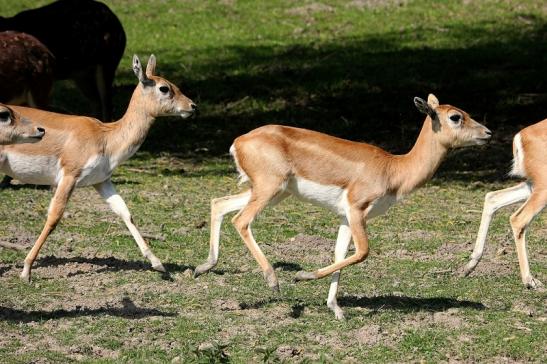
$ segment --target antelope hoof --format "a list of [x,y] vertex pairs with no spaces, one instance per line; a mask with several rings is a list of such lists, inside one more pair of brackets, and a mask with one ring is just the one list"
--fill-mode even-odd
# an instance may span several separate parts
[[31,279],[30,271],[30,267],[25,266],[23,269],[22,274],[21,272],[20,277],[24,282],[29,283],[30,283]]
[[193,277],[196,278],[201,275],[208,272],[210,269],[214,267],[214,264],[210,263],[211,262],[206,262],[196,267],[194,271]]
[[535,290],[540,288],[543,287],[543,284],[537,279],[531,276],[526,280],[525,284],[528,289],[530,289]]
[[264,277],[268,285],[272,290],[274,293],[278,293],[280,292],[279,285],[277,278],[275,274],[272,269],[272,271],[266,272],[264,273]]
[[478,261],[476,260],[470,260],[467,264],[463,269],[463,271],[461,274],[462,277],[466,277],[474,270],[478,263]]
[[156,262],[158,263],[152,264],[152,269],[153,269],[159,272],[165,273],[167,272],[165,268],[161,262]]
[[345,320],[344,312],[336,302],[332,302],[334,303],[327,303],[328,307],[333,311],[337,320]]
[[314,272],[300,271],[296,273],[295,277],[295,281],[313,280],[317,278],[315,273]]

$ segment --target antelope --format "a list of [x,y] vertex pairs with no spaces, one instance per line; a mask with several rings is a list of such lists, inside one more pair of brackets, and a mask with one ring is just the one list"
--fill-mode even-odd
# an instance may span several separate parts
[[464,276],[469,275],[475,268],[483,255],[488,229],[494,213],[502,207],[525,201],[510,218],[510,223],[515,241],[522,282],[527,288],[534,289],[541,287],[542,283],[530,273],[529,263],[527,254],[525,237],[527,228],[532,221],[544,208],[547,202],[547,119],[525,128],[515,135],[513,142],[513,165],[510,175],[525,178],[526,180],[512,187],[487,193],[485,199],[481,221],[475,245],[469,261],[464,270]]
[[33,35],[39,40],[52,52],[56,59],[56,65],[54,74],[55,80],[73,79],[84,95],[93,102],[97,116],[101,115],[102,121],[112,121],[112,86],[116,70],[124,52],[126,41],[125,33],[122,25],[116,15],[103,3],[91,0],[60,0],[38,8],[26,10],[8,18],[0,17],[0,31],[9,30],[15,30]]
[[139,58],[135,55],[133,59],[133,70],[139,81],[134,91],[124,116],[120,120],[110,123],[103,123],[91,117],[66,115],[19,106],[13,106],[14,110],[23,116],[39,122],[48,131],[40,143],[32,144],[9,145],[0,148],[0,171],[25,183],[54,186],[56,190],[49,206],[47,219],[44,228],[25,259],[21,278],[30,282],[32,265],[40,249],[59,222],[74,188],[78,187],[91,186],[104,198],[114,213],[122,219],[132,235],[144,257],[148,259],[155,270],[165,272],[161,262],[153,253],[134,224],[130,213],[123,199],[117,192],[111,180],[112,171],[121,163],[128,159],[139,149],[156,117],[160,116],[179,115],[183,118],[191,117],[196,109],[196,105],[173,84],[165,79],[155,75],[156,57],[151,54],[144,74]]
[[0,145],[27,143],[34,143],[42,139],[46,131],[41,127],[36,125],[31,121],[15,112],[7,106],[3,104],[0,104]]
[[[411,151],[404,155],[393,155],[376,146],[345,140],[310,130],[278,125],[266,125],[236,138],[230,149],[242,182],[250,182],[250,189],[242,193],[215,199],[211,203],[211,221],[209,260],[195,268],[195,277],[208,271],[216,265],[218,260],[221,223],[225,214],[239,210],[232,222],[247,247],[262,269],[267,283],[274,291],[279,291],[278,279],[272,267],[256,242],[250,228],[251,223],[266,206],[276,204],[291,195],[308,202],[328,208],[340,216],[341,220],[336,241],[334,263],[313,272],[299,271],[295,277],[296,281],[313,280],[333,274],[326,305],[335,313],[336,318],[343,319],[344,315],[337,302],[337,292],[341,268],[364,261],[369,252],[368,240],[366,232],[366,221],[385,213],[390,206],[431,178],[450,148],[485,144],[492,134],[488,129],[474,120],[465,111],[449,105],[440,105],[436,97],[431,93],[426,101],[416,96],[414,102],[419,111],[427,115],[417,140]],[[346,258],[349,244],[353,238],[355,253]]]
[[23,105],[27,105],[33,107],[44,108],[48,107],[49,99],[53,84],[53,69],[55,60],[51,52],[39,41],[34,37],[25,33],[10,31],[0,32],[0,48],[3,50],[0,53],[0,101],[10,104]]

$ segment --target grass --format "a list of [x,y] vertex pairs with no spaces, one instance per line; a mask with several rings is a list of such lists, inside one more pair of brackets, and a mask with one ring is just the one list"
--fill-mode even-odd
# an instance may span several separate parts
[[[492,223],[485,259],[469,279],[454,274],[467,260],[477,231],[485,192],[514,184],[505,177],[510,160],[510,136],[518,129],[545,117],[547,58],[547,7],[536,1],[269,1],[106,1],[124,24],[129,42],[115,82],[115,115],[122,115],[136,81],[129,67],[132,54],[157,54],[159,73],[180,85],[183,92],[199,104],[202,115],[189,121],[159,119],[139,153],[115,172],[114,181],[142,231],[162,239],[151,241],[153,250],[171,272],[167,277],[152,271],[121,222],[116,219],[92,189],[77,190],[60,225],[42,249],[30,286],[17,279],[25,253],[0,250],[0,357],[2,362],[400,362],[545,362],[546,332],[545,292],[523,289],[508,221],[511,209],[501,210]],[[295,271],[326,265],[332,260],[337,218],[324,210],[290,200],[264,212],[254,226],[257,239],[277,270],[282,290],[279,296],[270,293],[256,264],[228,222],[223,229],[220,262],[214,272],[194,280],[190,270],[207,257],[209,199],[238,191],[235,171],[226,153],[233,138],[259,125],[274,122],[311,128],[348,138],[371,142],[398,153],[410,148],[422,121],[411,102],[413,96],[424,96],[433,91],[441,100],[462,107],[496,132],[491,145],[453,152],[431,182],[368,226],[373,251],[366,262],[343,270],[339,298],[348,320],[337,322],[325,304],[329,281],[292,283]],[[1,190],[0,236],[31,245],[41,229],[51,196],[49,189],[24,186]],[[533,222],[528,237],[531,268],[537,278],[546,282],[545,213]],[[72,112],[86,113],[88,105],[69,82],[60,82],[54,90],[52,105]],[[49,2],[0,0],[4,17]]]

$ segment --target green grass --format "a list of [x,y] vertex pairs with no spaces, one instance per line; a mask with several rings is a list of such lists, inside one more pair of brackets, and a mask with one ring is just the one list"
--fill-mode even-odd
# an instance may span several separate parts
[[[511,156],[510,137],[519,128],[545,117],[547,58],[547,8],[538,1],[265,1],[105,1],[122,20],[129,41],[115,83],[115,115],[122,115],[136,81],[130,69],[131,55],[157,55],[159,73],[175,83],[200,106],[200,117],[185,121],[170,118],[158,120],[138,154],[115,172],[113,180],[142,231],[162,239],[151,241],[153,250],[171,272],[169,278],[152,271],[126,230],[92,189],[76,190],[63,220],[40,253],[30,286],[17,279],[25,253],[0,250],[0,362],[230,362],[435,362],[452,360],[470,362],[545,362],[547,336],[544,292],[523,289],[508,221],[512,208],[500,210],[492,224],[484,260],[470,278],[454,275],[467,260],[476,236],[485,192],[516,183],[505,178]],[[214,272],[194,280],[189,271],[208,256],[209,199],[238,191],[234,168],[226,153],[234,137],[259,125],[274,122],[311,128],[355,140],[371,142],[398,153],[410,148],[422,120],[412,104],[412,96],[424,96],[433,91],[441,100],[461,107],[495,131],[491,145],[452,152],[432,181],[368,226],[372,250],[366,262],[343,270],[339,298],[348,320],[337,322],[325,304],[329,280],[293,284],[296,270],[318,268],[331,260],[336,232],[337,218],[324,210],[290,200],[263,213],[254,225],[255,235],[278,273],[282,293],[276,296],[268,289],[256,264],[227,219],[222,232],[220,261]],[[43,226],[51,191],[32,186],[1,190],[0,237],[31,244]],[[527,236],[532,273],[547,282],[545,213],[534,221]],[[77,113],[89,113],[88,104],[69,81],[56,84],[52,105]],[[0,0],[4,17],[50,1]],[[307,246],[297,243],[302,236],[315,237],[318,243]]]

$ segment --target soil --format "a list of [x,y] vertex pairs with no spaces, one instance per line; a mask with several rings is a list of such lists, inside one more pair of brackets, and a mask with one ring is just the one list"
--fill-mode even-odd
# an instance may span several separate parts
[[[266,256],[273,257],[279,262],[276,266],[286,270],[300,270],[297,264],[304,263],[318,266],[324,266],[332,263],[334,258],[334,250],[336,241],[317,236],[312,236],[303,234],[299,234],[286,241],[270,245],[263,245]],[[290,261],[286,261],[287,257],[290,257]]]

